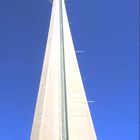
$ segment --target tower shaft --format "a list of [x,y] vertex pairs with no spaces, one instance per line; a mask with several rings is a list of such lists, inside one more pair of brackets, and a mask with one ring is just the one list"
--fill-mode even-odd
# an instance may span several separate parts
[[45,54],[42,71],[38,95],[34,117],[31,135],[30,140],[97,140],[95,132],[90,114],[88,105],[83,85],[80,73],[72,39],[66,11],[65,4],[64,0],[53,0],[52,4],[52,11],[49,31]]

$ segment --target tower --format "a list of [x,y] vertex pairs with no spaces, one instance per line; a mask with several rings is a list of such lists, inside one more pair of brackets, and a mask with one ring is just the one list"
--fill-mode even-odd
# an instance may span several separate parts
[[68,21],[67,16],[65,5],[65,0],[53,0],[52,5],[52,11],[49,31],[46,50],[43,65],[42,72],[38,94],[32,129],[30,140],[97,140],[90,113],[85,93],[80,73],[77,61],[72,39]]

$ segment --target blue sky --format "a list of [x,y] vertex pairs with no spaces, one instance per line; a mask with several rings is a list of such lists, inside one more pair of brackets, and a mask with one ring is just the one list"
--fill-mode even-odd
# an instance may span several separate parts
[[[76,50],[81,50],[86,52],[84,53],[78,53],[77,56],[88,100],[94,100],[94,103],[89,104],[95,127],[98,139],[101,140],[138,140],[138,0],[132,0],[67,0],[66,8],[67,7],[72,34]],[[46,0],[0,0],[0,115],[0,140],[29,140],[33,117],[40,77],[43,58],[49,25],[51,10],[51,4]]]

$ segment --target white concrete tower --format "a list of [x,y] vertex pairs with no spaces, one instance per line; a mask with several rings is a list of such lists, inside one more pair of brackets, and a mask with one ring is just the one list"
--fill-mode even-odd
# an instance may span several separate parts
[[52,12],[49,31],[48,38],[44,60],[41,78],[36,106],[33,123],[31,135],[30,140],[97,140],[90,113],[85,93],[80,73],[77,61],[73,43],[69,26],[65,5],[65,0],[53,0],[52,5]]

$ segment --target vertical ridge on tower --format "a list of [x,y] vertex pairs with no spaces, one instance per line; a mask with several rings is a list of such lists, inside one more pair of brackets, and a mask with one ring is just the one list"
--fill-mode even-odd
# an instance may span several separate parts
[[62,0],[59,0],[59,7],[60,13],[59,11],[60,15],[59,13],[60,23],[60,54],[61,70],[61,100],[62,116],[62,140],[69,140],[68,131],[68,126],[67,111],[67,99],[66,82],[65,67],[65,60],[64,45],[64,40],[63,25],[63,19],[62,4]]

